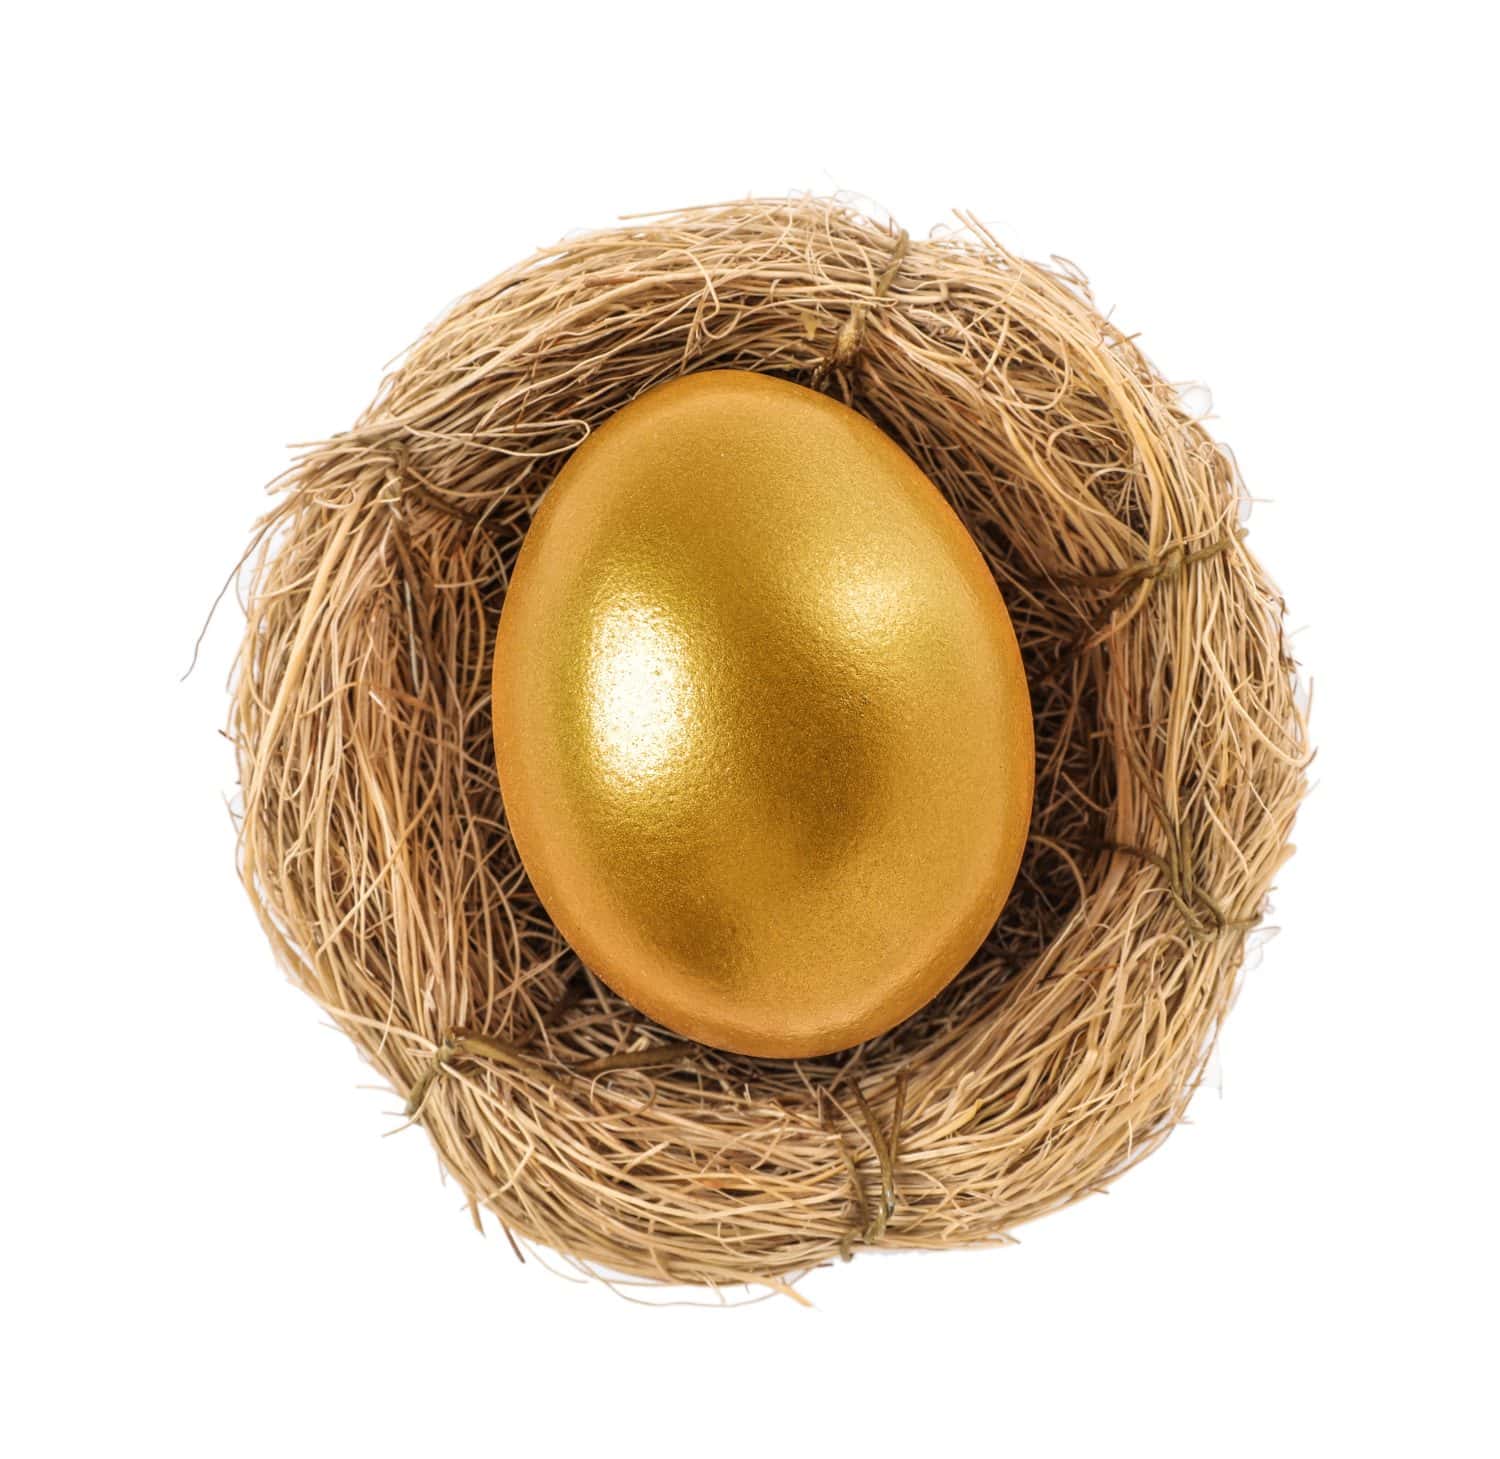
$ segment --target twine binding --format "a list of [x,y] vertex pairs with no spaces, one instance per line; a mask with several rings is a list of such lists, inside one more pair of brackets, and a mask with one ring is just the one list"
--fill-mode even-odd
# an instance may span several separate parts
[[865,340],[867,318],[874,307],[887,297],[910,248],[909,234],[904,229],[897,231],[888,261],[875,280],[867,299],[857,299],[852,305],[844,324],[840,327],[832,349],[814,369],[810,383],[816,390],[825,388],[830,376],[836,373],[842,376],[851,369],[858,359]]

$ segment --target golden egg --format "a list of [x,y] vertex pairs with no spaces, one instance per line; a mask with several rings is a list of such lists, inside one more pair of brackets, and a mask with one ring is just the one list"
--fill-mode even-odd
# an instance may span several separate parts
[[499,776],[510,830],[540,900],[582,961],[620,995],[681,1036],[751,1055],[799,1058],[838,1050],[883,1032],[925,1004],[963,967],[993,926],[1014,880],[1027,832],[1034,776],[1029,696],[1015,635],[991,573],[958,518],[915,464],[869,420],[819,393],[765,375],[716,370],[653,388],[606,422],[574,453],[542,499],[515,566],[500,622],[494,670],[494,723]]

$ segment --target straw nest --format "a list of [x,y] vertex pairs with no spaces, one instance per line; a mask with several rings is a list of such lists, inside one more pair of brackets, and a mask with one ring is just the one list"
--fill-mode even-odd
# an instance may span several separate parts
[[[1231,999],[1249,932],[1283,860],[1308,758],[1280,599],[1244,543],[1236,469],[1127,336],[1101,316],[1072,266],[1018,260],[975,223],[922,243],[834,201],[802,198],[704,207],[565,240],[466,296],[414,346],[352,429],[310,449],[281,482],[248,560],[248,624],[230,719],[241,777],[239,864],[279,958],[402,1096],[479,1215],[586,1266],[656,1282],[787,1286],[800,1271],[869,1248],[938,1248],[1006,1240],[1017,1225],[1099,1189],[1160,1143],[1184,1112]],[[834,393],[883,426],[944,491],[993,567],[1025,650],[1037,729],[1037,791],[1029,851],[1009,906],[980,952],[939,998],[898,1028],[849,1052],[809,1061],[760,1061],[674,1041],[582,968],[535,898],[508,835],[492,757],[489,696],[492,644],[510,570],[540,495],[588,430],[649,387],[687,371],[726,367],[767,371]]]

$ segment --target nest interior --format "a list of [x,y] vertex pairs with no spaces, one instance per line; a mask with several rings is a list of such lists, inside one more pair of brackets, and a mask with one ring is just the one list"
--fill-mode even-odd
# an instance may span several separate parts
[[[920,243],[834,200],[796,198],[692,209],[566,240],[467,295],[410,350],[353,428],[309,449],[281,481],[248,558],[247,626],[230,715],[240,772],[239,867],[281,961],[403,1097],[478,1213],[585,1266],[652,1282],[783,1285],[810,1267],[870,1247],[927,1249],[1005,1240],[1016,1225],[1098,1189],[1156,1146],[1182,1115],[1213,1042],[1303,794],[1307,747],[1279,597],[1243,541],[1243,496],[1233,464],[1131,341],[1102,317],[1076,271],[1017,259],[974,222]],[[509,572],[541,492],[587,431],[646,389],[678,374],[712,367],[763,370],[836,394],[893,435],[948,497],[991,564],[1023,644],[1036,717],[1037,791],[1028,854],[1009,905],[980,952],[940,997],[892,1032],[842,1054],[804,1061],[760,1061],[674,1041],[582,968],[536,901],[507,832],[490,739],[490,655]]]

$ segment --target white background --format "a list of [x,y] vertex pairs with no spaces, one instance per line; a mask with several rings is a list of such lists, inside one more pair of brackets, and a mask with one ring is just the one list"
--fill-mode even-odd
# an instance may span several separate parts
[[[3,441],[4,1121],[0,1449],[30,1454],[845,1453],[1495,1453],[1495,911],[1496,298],[1494,47],[1477,6],[850,6],[701,4],[684,7],[200,6],[26,6],[3,23]],[[797,189],[866,194],[919,234],[965,205],[1024,253],[1068,255],[1172,378],[1203,380],[1259,504],[1250,541],[1283,587],[1314,688],[1315,788],[1274,903],[1282,933],[1250,975],[1190,1124],[1108,1194],[1026,1229],[1010,1250],[857,1260],[809,1278],[810,1313],[779,1297],[742,1311],[642,1310],[599,1284],[574,1285],[475,1231],[417,1129],[389,1139],[397,1103],[275,968],[233,874],[224,680],[240,627],[232,600],[213,624],[197,674],[180,684],[197,628],[293,443],[347,426],[394,355],[454,297],[544,242],[631,211]]]

